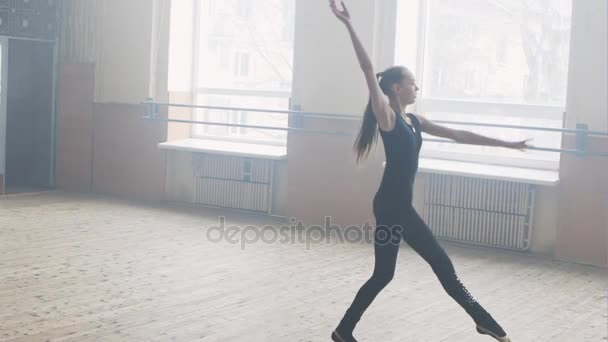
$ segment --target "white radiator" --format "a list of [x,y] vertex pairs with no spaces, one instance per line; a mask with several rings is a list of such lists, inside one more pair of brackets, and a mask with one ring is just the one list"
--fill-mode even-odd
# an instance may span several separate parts
[[438,238],[477,245],[489,246],[515,250],[529,250],[533,224],[535,187],[530,184],[455,176],[431,174],[425,190],[424,218],[433,232]]
[[272,190],[274,164],[272,160],[260,159],[236,156],[198,153],[193,156],[193,168],[195,179],[195,203],[204,206],[225,208],[267,213],[272,213]]

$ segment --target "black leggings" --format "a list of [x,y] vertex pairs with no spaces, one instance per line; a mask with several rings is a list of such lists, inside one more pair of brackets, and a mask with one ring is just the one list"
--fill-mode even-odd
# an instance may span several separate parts
[[375,264],[372,276],[360,289],[342,321],[340,327],[345,333],[351,333],[364,312],[383,288],[393,279],[399,247],[401,238],[407,243],[429,264],[441,283],[446,292],[471,316],[476,323],[502,336],[506,334],[491,316],[472,296],[461,282],[456,274],[453,264],[430,230],[413,208],[398,215],[376,215],[376,226],[374,242],[375,256]]

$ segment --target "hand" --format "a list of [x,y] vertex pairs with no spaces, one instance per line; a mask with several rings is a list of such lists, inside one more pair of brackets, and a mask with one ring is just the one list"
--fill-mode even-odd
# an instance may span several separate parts
[[330,6],[335,16],[341,21],[345,24],[351,23],[350,22],[351,16],[346,6],[342,0],[341,2],[342,10],[337,9],[336,0],[330,0]]
[[532,146],[527,143],[533,139],[526,139],[526,140],[514,142],[507,142],[505,143],[505,147],[513,149],[518,149],[522,151],[524,151],[528,149],[528,148]]

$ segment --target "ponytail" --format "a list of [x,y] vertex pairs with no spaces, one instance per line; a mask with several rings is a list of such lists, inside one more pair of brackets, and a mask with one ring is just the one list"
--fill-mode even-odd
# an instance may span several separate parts
[[[368,101],[363,117],[362,125],[354,145],[354,149],[356,154],[356,159],[357,163],[361,160],[365,159],[369,154],[373,145],[377,142],[379,130],[376,117],[373,111],[371,100],[371,97]],[[404,67],[395,66],[376,74],[376,77],[384,94],[388,94],[391,86],[403,79],[403,71]]]

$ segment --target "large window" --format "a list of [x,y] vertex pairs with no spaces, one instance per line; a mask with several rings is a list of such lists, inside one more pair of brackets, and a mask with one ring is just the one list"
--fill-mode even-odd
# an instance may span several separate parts
[[[291,94],[295,8],[295,0],[200,0],[196,7],[194,57],[195,74],[193,93],[197,104],[213,106],[273,109],[288,109]],[[197,137],[229,139],[276,144],[284,144],[286,140],[286,131],[278,131],[231,127],[194,125],[193,136]],[[219,110],[201,110],[195,113],[195,120],[279,127],[288,127],[287,115],[243,111]]]
[[[433,120],[442,120],[562,128],[565,108],[569,54],[571,0],[400,0],[399,5],[396,64],[410,64],[416,74],[421,87],[417,111]],[[513,150],[427,142],[422,156],[557,170],[559,162],[559,153],[532,151],[525,153]],[[496,128],[466,127],[465,129],[507,140],[534,138],[532,145],[554,148],[561,148],[561,134],[554,133]],[[413,18],[419,19],[412,25]]]

